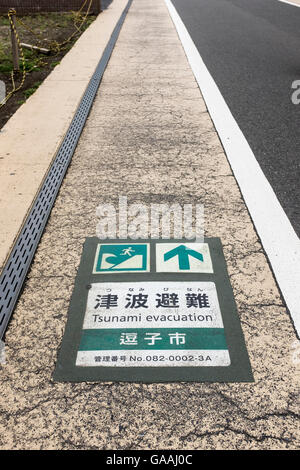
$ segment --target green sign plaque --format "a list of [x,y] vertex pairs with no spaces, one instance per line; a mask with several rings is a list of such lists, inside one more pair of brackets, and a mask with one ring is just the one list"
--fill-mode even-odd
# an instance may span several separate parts
[[55,381],[120,381],[163,382],[172,381],[249,382],[254,380],[227,272],[220,239],[215,238],[205,239],[203,243],[195,243],[183,240],[148,240],[144,241],[110,240],[103,242],[96,238],[88,238],[85,243],[81,261],[69,310],[68,320],[54,376]]

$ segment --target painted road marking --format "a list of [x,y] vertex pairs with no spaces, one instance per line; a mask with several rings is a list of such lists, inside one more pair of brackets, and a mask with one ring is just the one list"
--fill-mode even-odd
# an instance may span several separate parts
[[[253,382],[251,367],[226,267],[221,241],[217,238],[204,239],[204,243],[192,243],[185,240],[141,240],[139,244],[126,240],[108,240],[99,247],[99,238],[86,238],[68,313],[68,320],[53,379],[60,381],[98,381],[163,382],[186,381]],[[141,273],[136,266],[124,276],[122,271],[123,261],[118,261],[122,255],[129,261],[146,252],[150,271]],[[165,264],[172,262],[175,267],[169,272],[157,272],[156,267],[157,252]],[[208,268],[209,272],[199,272],[199,266]],[[106,270],[99,276],[100,269]]]
[[206,243],[156,243],[156,272],[184,272],[213,273],[213,269],[208,244]]
[[161,365],[168,366],[198,366],[202,361],[204,366],[230,366],[230,360],[216,288],[213,282],[116,282],[112,283],[93,283],[89,292],[83,330],[76,362],[77,366],[93,366],[136,367],[137,362],[146,367]]
[[82,329],[117,328],[148,328],[181,327],[192,328],[196,325],[206,328],[223,328],[223,323],[215,285],[213,282],[154,282],[143,283],[139,282],[105,283],[93,283],[89,291],[87,305]]
[[150,255],[149,248],[149,244],[140,244],[130,243],[128,244],[100,244],[98,245],[94,263],[93,273],[96,274],[118,272],[126,273],[136,271],[142,271],[146,272],[149,271],[149,259]]
[[196,350],[176,350],[165,351],[159,350],[148,350],[136,351],[128,353],[127,351],[120,354],[120,350],[86,351],[79,351],[76,364],[80,367],[88,366],[93,367],[93,366],[126,367],[130,365],[136,367],[138,365],[144,367],[160,367],[164,366],[179,367],[193,366],[198,367],[216,366],[225,367],[230,365],[230,358],[227,350]]
[[189,62],[224,148],[233,172],[252,218],[254,224],[272,267],[273,272],[285,301],[298,335],[300,334],[300,241],[278,200],[271,186],[262,171],[250,147],[228,107],[215,82],[210,74],[178,13],[170,0],[164,0],[176,28]]
[[295,2],[286,0],[279,0],[280,2],[288,4],[292,6],[299,7],[300,7],[300,1],[299,3],[295,3],[300,0],[295,0]]

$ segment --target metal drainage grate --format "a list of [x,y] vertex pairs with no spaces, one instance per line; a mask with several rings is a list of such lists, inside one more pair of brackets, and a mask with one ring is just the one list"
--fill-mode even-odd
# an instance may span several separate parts
[[41,189],[29,214],[0,277],[0,339],[2,339],[23,285],[26,276],[54,203],[70,161],[73,155],[99,86],[127,13],[133,0],[129,0],[118,22],[115,27],[108,43],[87,88],[58,152]]

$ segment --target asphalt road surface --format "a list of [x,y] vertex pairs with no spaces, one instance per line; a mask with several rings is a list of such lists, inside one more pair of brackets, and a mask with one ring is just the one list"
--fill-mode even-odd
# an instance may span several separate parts
[[[233,115],[252,149],[263,171],[273,188],[282,206],[299,237],[300,227],[299,155],[300,149],[300,106],[292,103],[291,96],[294,91],[291,87],[293,80],[300,80],[300,8],[274,0],[172,0],[209,71],[213,77]],[[255,180],[253,186],[255,190]]]

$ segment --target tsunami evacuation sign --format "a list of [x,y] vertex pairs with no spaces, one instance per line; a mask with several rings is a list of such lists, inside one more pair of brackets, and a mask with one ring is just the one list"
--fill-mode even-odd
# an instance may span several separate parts
[[141,362],[145,367],[176,366],[229,366],[230,360],[215,284],[211,282],[169,282],[150,282],[142,284],[135,282],[93,284],[89,292],[86,312],[83,327],[83,331],[76,362],[80,366],[97,366],[100,362],[104,366],[134,367]]
[[107,380],[156,382],[175,381],[253,381],[251,368],[226,268],[220,240],[215,238],[206,239],[204,243],[193,243],[182,240],[133,242],[113,240],[101,244],[97,238],[90,238],[86,241],[70,305],[67,325],[53,379],[60,381],[103,381]]

